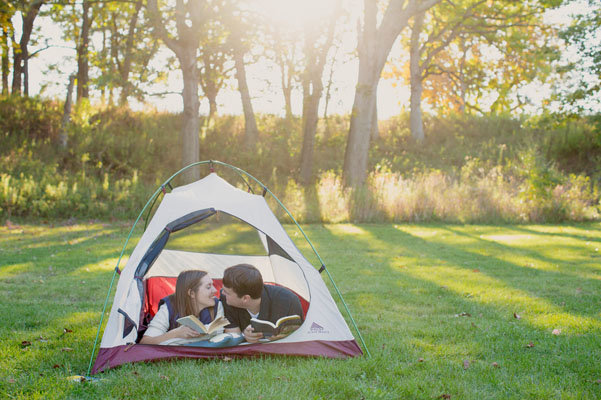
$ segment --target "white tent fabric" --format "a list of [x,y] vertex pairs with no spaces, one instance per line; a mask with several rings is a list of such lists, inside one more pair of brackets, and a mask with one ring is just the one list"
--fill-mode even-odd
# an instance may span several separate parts
[[[225,268],[240,262],[248,262],[258,267],[266,282],[272,282],[290,288],[310,302],[305,321],[299,329],[284,339],[271,343],[260,344],[257,348],[260,353],[262,348],[268,353],[268,347],[283,343],[295,343],[316,341],[335,342],[352,342],[360,355],[353,336],[318,271],[307,261],[294,244],[270,209],[262,196],[251,194],[234,187],[213,172],[197,182],[176,188],[165,196],[135,248],[121,273],[109,318],[101,342],[101,351],[134,343],[137,336],[136,328],[123,338],[126,315],[137,324],[141,314],[143,298],[140,294],[140,280],[134,277],[137,268],[148,249],[170,223],[195,211],[212,208],[235,217],[249,224],[278,244],[293,261],[277,255],[255,256],[236,256],[194,253],[170,250],[163,250],[144,278],[152,276],[176,276],[184,267],[201,265],[208,270],[212,278],[221,278]],[[262,236],[264,245],[267,240]]]

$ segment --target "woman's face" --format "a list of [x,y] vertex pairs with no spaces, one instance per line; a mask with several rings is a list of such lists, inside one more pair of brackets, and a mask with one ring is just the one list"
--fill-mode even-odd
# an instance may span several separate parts
[[190,295],[195,302],[198,311],[199,311],[205,308],[214,306],[215,302],[214,299],[217,293],[212,280],[209,275],[205,275],[201,280],[201,284],[196,290],[195,292],[190,292]]

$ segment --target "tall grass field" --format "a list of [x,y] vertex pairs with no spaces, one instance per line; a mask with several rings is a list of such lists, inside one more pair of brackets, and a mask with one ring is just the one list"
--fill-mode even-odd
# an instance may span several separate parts
[[[247,359],[179,360],[125,365],[97,375],[96,382],[69,381],[68,376],[86,373],[107,290],[130,224],[123,222],[72,221],[38,224],[12,221],[0,227],[0,398],[29,399],[99,398],[120,399],[158,398],[234,399],[601,399],[601,224],[528,225],[378,224],[316,224],[303,226],[339,287],[372,355],[340,360],[278,356]],[[217,236],[207,231],[204,238],[225,249],[238,250],[227,231]],[[310,249],[294,225],[285,227],[305,255],[313,262]],[[126,252],[130,252],[142,232],[137,229]],[[334,295],[344,316],[351,323],[338,298]]]
[[[425,125],[426,140],[420,144],[411,138],[408,113],[380,122],[379,136],[370,142],[366,184],[352,190],[344,187],[342,167],[350,120],[350,116],[333,116],[319,120],[310,180],[303,182],[299,179],[302,142],[302,120],[295,116],[290,121],[273,115],[257,115],[259,135],[255,148],[249,151],[244,144],[244,120],[242,116],[219,116],[212,127],[200,138],[199,159],[227,162],[253,174],[283,199],[294,215],[303,222],[340,223],[419,222],[484,223],[547,223],[601,221],[601,116],[549,116],[529,117],[457,115],[426,116]],[[62,105],[54,100],[0,96],[0,222],[17,218],[27,218],[31,221],[76,218],[119,219],[136,217],[140,207],[161,183],[182,167],[180,115],[147,111],[136,112],[123,108],[109,108],[82,103],[74,110],[71,122],[65,130],[67,145],[63,148],[60,141]],[[200,177],[208,173],[209,167],[200,170]],[[230,182],[241,181],[235,176]]]

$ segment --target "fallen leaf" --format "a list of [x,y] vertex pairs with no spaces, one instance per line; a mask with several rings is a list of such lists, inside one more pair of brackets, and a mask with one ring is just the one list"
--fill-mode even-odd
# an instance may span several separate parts
[[521,316],[518,314],[514,312],[513,314],[514,318],[519,320],[520,318],[521,320]]
[[472,321],[471,325],[473,328],[477,328],[477,325],[473,322]]
[[420,362],[424,362],[424,358],[420,358],[419,357],[418,362],[422,363]]
[[59,368],[62,366],[58,364],[54,364],[53,367],[53,368],[57,369],[55,368]]
[[496,362],[494,362],[491,364],[494,368],[498,368],[499,366],[500,365]]
[[140,374],[136,371],[132,371],[132,375],[133,374],[137,376]]
[[73,349],[68,347],[65,347],[60,350],[64,352],[69,352],[73,351]]
[[164,375],[160,375],[160,378],[168,381],[169,379],[170,378]]
[[32,342],[28,341],[25,340],[21,342],[21,346],[24,347],[30,346],[32,344],[30,343]]
[[529,342],[526,346],[526,348],[531,348],[535,346],[536,345],[532,342]]
[[468,360],[463,360],[463,367],[466,371],[470,366],[470,361]]
[[554,329],[552,332],[553,335],[559,335],[561,334],[561,330],[559,329]]
[[471,314],[466,312],[462,312],[460,313],[455,315],[455,317],[471,317]]
[[476,268],[476,269],[471,270],[475,273],[479,273],[480,271],[480,270]]

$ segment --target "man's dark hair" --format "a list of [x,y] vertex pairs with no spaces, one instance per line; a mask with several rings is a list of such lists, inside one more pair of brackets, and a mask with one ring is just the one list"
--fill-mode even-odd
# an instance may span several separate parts
[[248,294],[251,298],[256,299],[260,298],[263,288],[263,282],[262,277],[257,268],[249,264],[239,264],[228,268],[224,271],[223,282],[224,286],[232,289],[236,293],[238,297],[241,297]]

